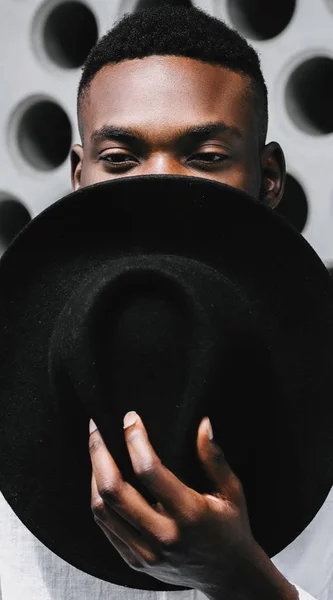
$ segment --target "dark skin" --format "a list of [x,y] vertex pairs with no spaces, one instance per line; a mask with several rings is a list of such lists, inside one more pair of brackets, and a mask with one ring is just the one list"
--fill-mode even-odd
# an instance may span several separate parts
[[[74,190],[99,182],[127,176],[155,174],[175,174],[202,177],[219,181],[245,191],[275,209],[283,194],[285,178],[285,164],[282,150],[276,142],[265,145],[260,142],[258,117],[249,88],[249,78],[226,69],[183,57],[153,56],[142,59],[128,60],[102,68],[93,79],[81,109],[81,130],[83,145],[75,145],[72,150],[72,181]],[[207,418],[201,421],[197,434],[197,449],[199,458],[215,485],[215,494],[201,494],[183,484],[161,462],[151,445],[143,422],[138,415],[134,424],[124,423],[124,435],[135,474],[157,499],[153,507],[131,486],[123,479],[98,430],[92,422],[89,443],[92,466],[92,510],[96,522],[122,557],[132,568],[168,583],[200,590],[211,600],[297,600],[297,590],[283,577],[257,543],[251,532],[242,485],[227,463],[221,449],[209,435],[209,422]]]
[[[153,56],[142,59],[130,60],[104,67],[96,74],[84,103],[81,117],[84,146],[74,145],[72,155],[73,189],[123,176],[155,174],[174,174],[196,176],[216,180],[246,191],[273,208],[278,204],[283,194],[285,175],[285,164],[282,150],[278,144],[273,142],[265,146],[259,142],[259,123],[249,89],[249,81],[247,77],[222,68],[184,57],[162,56]],[[221,122],[225,124],[224,130],[190,137],[181,136],[185,129]],[[106,126],[135,130],[136,139],[129,139],[107,136]],[[92,135],[104,129],[104,136]]]

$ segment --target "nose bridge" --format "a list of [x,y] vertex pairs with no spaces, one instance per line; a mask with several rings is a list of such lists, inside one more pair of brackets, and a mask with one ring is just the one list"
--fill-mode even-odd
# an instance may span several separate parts
[[153,151],[149,157],[145,162],[141,170],[142,174],[177,174],[181,175],[186,174],[188,170],[187,170],[186,166],[182,164],[180,157],[176,157],[170,148],[169,150],[165,150]]

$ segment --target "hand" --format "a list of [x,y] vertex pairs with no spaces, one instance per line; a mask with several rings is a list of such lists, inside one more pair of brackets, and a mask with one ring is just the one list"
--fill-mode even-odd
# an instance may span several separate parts
[[146,430],[141,419],[136,413],[130,412],[124,418],[125,439],[134,471],[136,475],[158,501],[152,507],[135,488],[125,481],[96,428],[90,433],[89,446],[92,464],[92,510],[96,522],[128,565],[134,569],[167,583],[197,589],[212,600],[235,599],[293,600],[298,598],[297,590],[286,581],[256,542],[251,531],[242,485],[225,460],[222,450],[210,437],[211,427],[207,417],[200,422],[197,435],[197,449],[200,460],[214,484],[217,491],[213,494],[200,494],[183,483],[163,465],[150,444]]

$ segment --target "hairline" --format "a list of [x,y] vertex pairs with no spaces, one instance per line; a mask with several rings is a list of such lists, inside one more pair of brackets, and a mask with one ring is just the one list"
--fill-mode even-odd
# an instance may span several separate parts
[[[230,68],[232,67],[225,66],[217,62],[206,61],[199,58],[195,58],[191,59],[198,62],[202,62],[207,65],[217,66],[234,73],[238,73],[249,80],[249,84],[247,90],[247,94],[251,95],[250,101],[253,105],[254,111],[258,118],[258,133],[260,146],[264,146],[266,141],[267,132],[267,114],[268,110],[267,105],[267,99],[262,90],[259,82],[251,75],[241,70]],[[83,125],[83,120],[81,116],[83,111],[83,105],[91,87],[91,85],[98,73],[104,68],[111,65],[119,64],[126,61],[136,59],[129,59],[125,58],[120,61],[111,61],[102,65],[85,84],[83,87],[79,86],[77,101],[77,121],[82,144],[84,144]],[[260,111],[255,108],[259,98],[261,106]],[[151,56],[174,56],[172,55],[159,55],[148,55]],[[184,56],[175,55],[181,58]],[[263,118],[263,114],[266,115],[265,119]]]

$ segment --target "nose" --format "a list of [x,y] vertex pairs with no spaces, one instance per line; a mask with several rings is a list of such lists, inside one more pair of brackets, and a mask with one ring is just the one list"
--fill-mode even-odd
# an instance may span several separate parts
[[184,175],[188,174],[188,169],[186,165],[182,164],[181,160],[174,157],[169,154],[165,153],[157,153],[150,157],[145,161],[140,170],[140,174],[145,175],[159,174],[164,175],[170,174],[173,175]]

